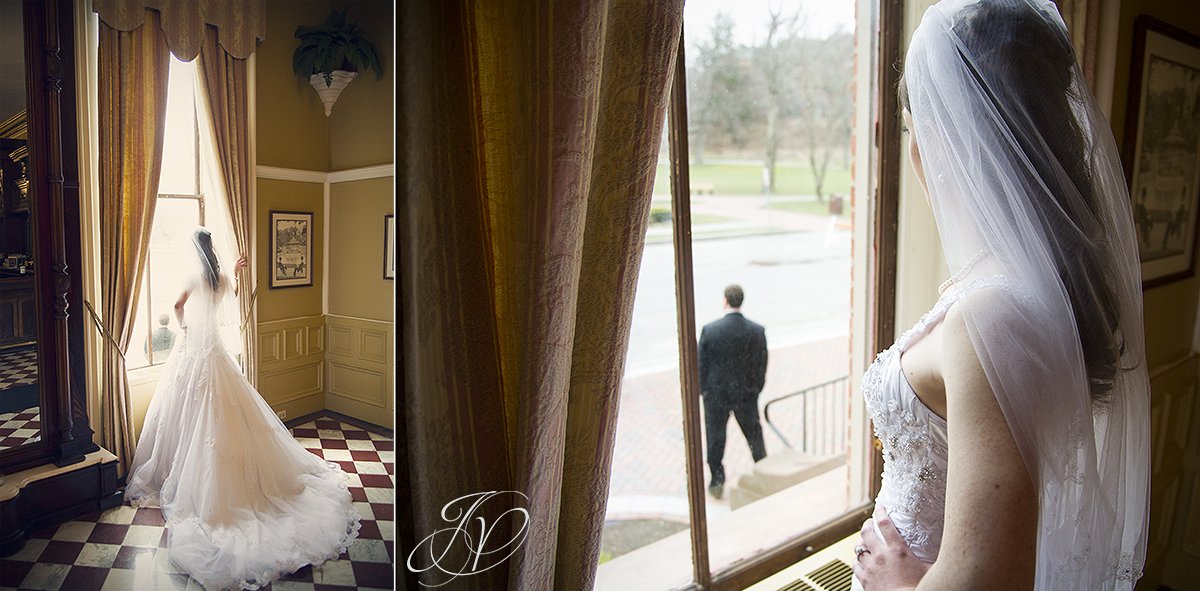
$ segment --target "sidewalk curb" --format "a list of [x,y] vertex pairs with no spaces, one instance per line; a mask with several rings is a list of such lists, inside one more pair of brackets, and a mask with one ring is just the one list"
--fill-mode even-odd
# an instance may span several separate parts
[[[743,232],[734,234],[706,236],[693,233],[692,242],[704,240],[716,240],[740,238],[790,234],[814,233],[816,230],[800,229],[790,229],[788,230],[773,230],[758,232]],[[668,243],[672,242],[672,235],[661,238],[657,237],[653,238],[647,237],[644,244],[653,244]]]

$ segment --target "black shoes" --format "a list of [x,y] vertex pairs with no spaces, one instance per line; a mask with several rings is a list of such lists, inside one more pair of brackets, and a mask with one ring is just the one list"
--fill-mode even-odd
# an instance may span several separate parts
[[723,483],[711,483],[708,487],[708,491],[713,497],[717,499],[721,499],[723,492]]

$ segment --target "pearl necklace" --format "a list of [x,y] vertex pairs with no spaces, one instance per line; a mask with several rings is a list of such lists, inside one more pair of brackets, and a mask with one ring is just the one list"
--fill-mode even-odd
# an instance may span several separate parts
[[971,269],[986,253],[986,249],[981,249],[957,272],[940,285],[937,292],[941,294],[955,282],[962,279]]

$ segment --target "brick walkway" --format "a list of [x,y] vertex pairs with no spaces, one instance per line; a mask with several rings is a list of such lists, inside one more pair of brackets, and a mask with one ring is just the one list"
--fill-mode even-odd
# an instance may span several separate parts
[[[637,510],[630,501],[636,499],[658,499],[673,507],[682,506],[686,517],[686,482],[682,414],[678,369],[635,377],[624,381],[619,412],[610,489],[610,517],[621,517],[621,513],[656,513],[651,509]],[[774,398],[826,381],[847,375],[849,364],[849,337],[841,336],[770,350],[765,388],[759,399],[760,408]],[[727,428],[727,441],[724,462],[727,487],[735,485],[741,475],[750,472],[753,463],[748,446],[736,422],[731,415]],[[795,443],[791,435],[799,433],[799,412],[782,402],[776,424]],[[764,438],[769,455],[785,447],[763,419]],[[708,503],[727,504],[728,494],[720,502],[708,497]],[[704,481],[707,485],[710,475],[706,464]],[[701,445],[704,446],[704,428],[701,422]]]

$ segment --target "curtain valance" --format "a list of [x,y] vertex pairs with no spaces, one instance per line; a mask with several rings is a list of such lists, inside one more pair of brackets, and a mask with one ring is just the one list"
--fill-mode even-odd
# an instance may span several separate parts
[[197,56],[204,41],[207,25],[217,29],[218,43],[232,58],[245,59],[256,50],[256,41],[265,39],[265,8],[263,0],[93,0],[94,9],[103,23],[119,31],[131,31],[144,24],[147,9],[160,13],[161,27],[171,51],[181,60],[189,61]]

